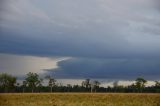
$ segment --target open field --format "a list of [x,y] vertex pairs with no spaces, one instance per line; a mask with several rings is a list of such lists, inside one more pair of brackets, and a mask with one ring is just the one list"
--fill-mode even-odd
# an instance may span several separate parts
[[54,94],[48,93],[33,93],[35,94],[27,93],[23,94],[21,93],[17,93],[13,94],[10,93],[6,94],[0,94],[0,106],[160,106],[160,94],[137,94],[125,93],[127,94],[121,93],[80,93],[52,93]]

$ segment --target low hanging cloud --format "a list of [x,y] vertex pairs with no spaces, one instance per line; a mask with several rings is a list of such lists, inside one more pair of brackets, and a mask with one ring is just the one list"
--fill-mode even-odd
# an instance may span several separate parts
[[44,57],[51,58],[57,56],[64,57],[68,57],[72,58],[58,62],[58,69],[46,69],[58,77],[93,77],[97,78],[101,77],[106,78],[129,78],[142,75],[148,78],[158,78],[159,72],[158,74],[160,59],[160,18],[159,0],[83,0],[45,0],[45,2],[42,0],[0,0],[0,53],[7,54],[12,54],[29,56]]
[[142,77],[153,80],[154,79],[159,79],[160,71],[159,73],[160,65],[160,60],[144,59],[146,60],[140,59],[95,59],[77,58],[73,58],[71,59],[70,59],[58,62],[58,68],[45,70],[46,71],[54,76],[58,78],[76,78],[80,79],[87,78],[91,78],[98,79],[96,78],[105,79],[120,79],[124,80],[127,79],[132,80],[138,77]]

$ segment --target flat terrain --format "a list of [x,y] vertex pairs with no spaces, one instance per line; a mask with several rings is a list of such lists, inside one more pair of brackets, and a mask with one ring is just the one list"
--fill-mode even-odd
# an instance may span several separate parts
[[160,94],[142,94],[120,93],[79,93],[38,93],[33,93],[35,94],[29,93],[17,93],[13,94],[7,93],[9,94],[0,94],[0,106],[160,106]]

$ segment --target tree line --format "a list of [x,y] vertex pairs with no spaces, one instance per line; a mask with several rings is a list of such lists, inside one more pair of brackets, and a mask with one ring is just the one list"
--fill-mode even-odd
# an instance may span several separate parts
[[[137,78],[133,84],[126,86],[118,85],[118,82],[114,82],[113,85],[113,87],[108,86],[107,88],[103,87],[100,87],[100,83],[101,84],[98,80],[92,81],[89,79],[85,79],[82,83],[81,85],[73,85],[69,84],[65,85],[65,86],[57,82],[54,77],[50,76],[49,75],[42,79],[42,77],[41,79],[37,73],[35,73],[29,72],[26,76],[25,80],[21,84],[17,82],[17,78],[15,76],[5,73],[0,74],[0,91],[1,93],[14,92],[33,92],[31,93],[36,92],[121,92],[132,93],[130,92],[137,93],[160,93],[160,83],[159,81],[155,81],[155,85],[147,87],[146,84],[147,82],[148,81],[143,78]],[[43,85],[44,81],[44,79],[48,80],[48,85]]]

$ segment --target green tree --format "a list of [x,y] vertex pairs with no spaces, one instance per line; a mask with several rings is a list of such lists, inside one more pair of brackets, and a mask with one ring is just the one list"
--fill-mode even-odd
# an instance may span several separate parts
[[50,88],[50,92],[53,92],[53,87],[55,86],[56,82],[56,81],[53,77],[49,76],[44,77],[50,81],[48,81],[48,85]]
[[15,87],[16,81],[16,77],[13,76],[5,73],[1,73],[3,74],[0,74],[0,85],[4,90],[4,92],[8,92],[9,90],[13,90]]
[[148,82],[144,79],[142,78],[138,78],[137,77],[136,82],[135,84],[138,89],[139,92],[143,92],[142,91],[145,86],[145,84]]
[[35,89],[40,83],[41,82],[38,74],[36,73],[29,72],[27,75],[26,79],[25,79],[28,86],[32,89],[32,93],[33,93]]

